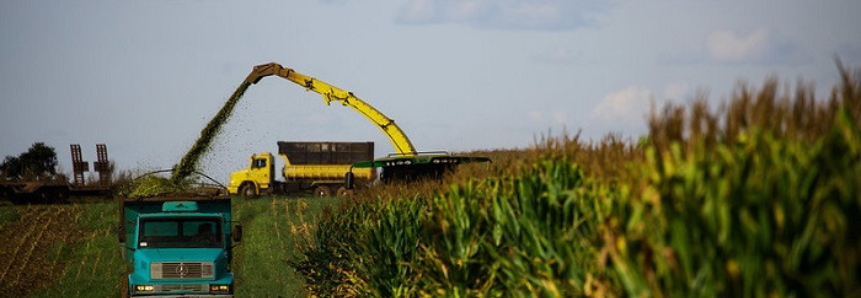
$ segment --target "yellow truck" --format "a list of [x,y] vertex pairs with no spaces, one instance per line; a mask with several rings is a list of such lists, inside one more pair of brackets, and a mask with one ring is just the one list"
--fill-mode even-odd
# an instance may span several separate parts
[[[335,191],[340,196],[346,195],[348,191],[344,186],[345,173],[349,172],[352,164],[374,159],[374,142],[278,142],[278,154],[284,161],[282,172],[283,181],[276,180],[274,156],[269,152],[251,155],[247,169],[231,173],[228,191],[232,194],[237,194],[246,199],[252,199],[262,194],[280,194],[313,189],[316,196],[329,196]],[[370,182],[376,178],[376,172],[374,168],[352,169],[356,180]]]

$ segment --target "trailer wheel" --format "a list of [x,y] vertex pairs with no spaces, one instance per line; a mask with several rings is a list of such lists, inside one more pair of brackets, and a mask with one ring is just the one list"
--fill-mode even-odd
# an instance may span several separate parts
[[72,192],[67,188],[59,188],[56,194],[58,203],[69,203],[70,193]]
[[337,192],[337,196],[342,197],[349,197],[353,195],[354,193],[352,189],[347,189],[344,187],[340,187]]
[[243,199],[250,200],[256,199],[258,194],[257,194],[253,184],[247,183],[242,186],[240,190],[240,194]]
[[32,202],[40,204],[44,204],[53,202],[55,200],[55,196],[53,190],[48,187],[41,187],[35,191],[34,194],[34,198]]
[[331,195],[331,191],[329,187],[324,185],[319,185],[315,190],[315,196],[320,197],[327,197]]
[[14,195],[14,193],[11,189],[6,187],[0,186],[0,199],[6,199],[11,201]]

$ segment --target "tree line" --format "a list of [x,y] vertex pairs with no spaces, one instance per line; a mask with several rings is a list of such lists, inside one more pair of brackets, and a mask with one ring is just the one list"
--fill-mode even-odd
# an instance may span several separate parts
[[6,180],[36,180],[53,178],[57,175],[56,168],[58,164],[57,155],[54,148],[46,145],[42,142],[36,142],[26,151],[17,156],[6,156],[2,163],[0,163],[0,176]]

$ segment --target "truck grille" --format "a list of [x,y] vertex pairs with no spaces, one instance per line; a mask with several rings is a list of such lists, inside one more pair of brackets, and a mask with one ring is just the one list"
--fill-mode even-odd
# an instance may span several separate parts
[[192,263],[155,263],[151,264],[151,279],[205,279],[214,277],[214,264],[211,262],[196,262]]
[[155,285],[155,291],[159,292],[182,291],[206,292],[210,289],[208,284],[179,284],[175,285]]

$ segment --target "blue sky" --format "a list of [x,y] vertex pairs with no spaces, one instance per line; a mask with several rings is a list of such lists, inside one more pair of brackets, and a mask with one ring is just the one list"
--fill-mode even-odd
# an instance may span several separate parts
[[[167,1],[4,1],[0,4],[0,156],[17,155],[39,140],[57,149],[62,171],[70,173],[69,143],[82,144],[85,160],[95,160],[95,143],[104,143],[120,169],[145,170],[168,168],[179,161],[204,126],[254,66],[274,61],[353,92],[399,123],[418,149],[460,151],[530,146],[541,135],[581,131],[583,137],[597,139],[612,131],[634,139],[646,131],[644,117],[653,102],[686,102],[699,93],[705,93],[715,105],[728,97],[739,80],[758,85],[771,74],[792,85],[800,80],[813,82],[822,97],[839,78],[833,59],[837,54],[850,66],[861,66],[861,2],[853,0],[804,1],[630,0],[483,0]],[[206,160],[204,170],[225,183],[230,171],[247,166],[247,156],[254,152],[277,151],[276,141],[375,141],[378,157],[392,151],[387,139],[369,122],[344,106],[325,106],[319,96],[278,78],[267,78],[249,89]]]

